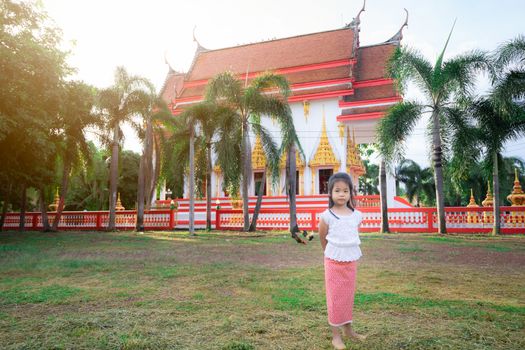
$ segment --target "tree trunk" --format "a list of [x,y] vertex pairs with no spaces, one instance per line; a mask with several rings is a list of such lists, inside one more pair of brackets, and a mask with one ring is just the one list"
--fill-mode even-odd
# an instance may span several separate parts
[[0,231],[4,230],[3,229],[4,224],[6,215],[7,213],[8,203],[9,205],[7,198],[8,198],[7,194],[3,202],[2,212],[0,220]]
[[146,120],[145,146],[144,149],[144,162],[143,166],[144,172],[144,197],[145,206],[146,210],[150,208],[154,189],[154,184],[153,163],[152,165],[153,159],[152,160],[153,152],[153,138],[152,123],[149,117]]
[[438,215],[438,234],[446,234],[446,222],[444,204],[443,170],[442,165],[442,154],[440,132],[440,121],[438,112],[434,111],[432,114],[433,128],[432,132],[433,134],[433,157],[434,175],[436,187],[436,200]]
[[69,179],[71,168],[71,163],[66,155],[66,157],[64,160],[64,165],[62,183],[60,191],[60,197],[59,202],[51,229],[53,231],[57,231],[58,227],[62,214],[65,204],[65,199],[68,189]]
[[189,235],[195,235],[194,220],[194,211],[195,189],[195,177],[194,154],[194,133],[193,126],[191,126],[190,134],[189,157],[189,217]]
[[211,147],[211,143],[209,139],[206,144],[207,150],[207,160],[206,183],[206,230],[211,232],[211,202],[212,198],[211,177],[212,170]]
[[243,145],[242,160],[243,167],[242,174],[242,189],[243,211],[243,231],[246,232],[249,230],[250,221],[249,220],[249,195],[248,190],[249,180],[249,176],[251,176],[251,166],[250,164],[251,160],[250,153],[251,153],[248,141],[248,124],[246,118],[243,118],[242,133],[242,141]]
[[494,151],[493,156],[493,190],[494,194],[493,211],[493,228],[492,235],[499,235],[501,227],[500,214],[500,199],[499,176],[498,157],[498,153]]
[[379,169],[380,176],[379,180],[380,184],[380,193],[381,215],[381,233],[390,233],[388,219],[387,191],[386,176],[385,161],[381,158],[380,165],[380,171]]
[[21,231],[25,231],[25,224],[26,208],[27,192],[27,188],[26,184],[23,184],[22,192],[21,205],[20,213],[19,226],[19,230]]
[[264,189],[265,184],[266,182],[267,170],[265,167],[263,174],[261,182],[258,189],[258,193],[257,200],[252,219],[249,229],[250,232],[255,232],[259,213],[262,202],[262,200]]
[[43,229],[44,232],[48,232],[50,231],[50,227],[48,218],[46,205],[44,197],[44,192],[42,188],[40,188],[39,191],[39,198],[42,221]]
[[296,231],[299,232],[297,221],[296,210],[296,190],[297,186],[296,179],[296,148],[293,142],[288,151],[288,158],[287,162],[289,166],[288,173],[288,184],[287,188],[288,188],[290,220],[290,231],[292,232]]
[[118,156],[119,146],[118,142],[119,138],[119,128],[117,123],[114,128],[114,134],[113,136],[112,151],[110,169],[110,187],[109,210],[109,214],[108,231],[114,231],[116,227],[116,203],[117,197],[118,175]]
[[136,231],[139,232],[144,232],[144,219],[145,185],[144,172],[145,154],[145,149],[140,159],[139,168],[138,178],[137,199],[137,210]]

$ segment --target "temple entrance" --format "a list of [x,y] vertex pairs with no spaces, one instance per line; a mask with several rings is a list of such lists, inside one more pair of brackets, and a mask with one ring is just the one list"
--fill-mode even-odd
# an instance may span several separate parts
[[[263,177],[263,172],[254,172],[254,180],[255,192],[255,196],[258,196],[259,192],[259,188]],[[263,195],[267,195],[266,190],[266,184],[264,184]]]
[[319,194],[328,194],[328,181],[330,177],[333,173],[333,169],[320,169],[319,172]]

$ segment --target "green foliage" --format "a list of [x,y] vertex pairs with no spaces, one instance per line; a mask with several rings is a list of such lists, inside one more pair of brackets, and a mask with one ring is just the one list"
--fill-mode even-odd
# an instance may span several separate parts
[[137,193],[138,175],[139,169],[140,155],[132,151],[125,150],[121,152],[119,159],[120,165],[118,192],[120,192],[122,205],[127,209],[136,209]]

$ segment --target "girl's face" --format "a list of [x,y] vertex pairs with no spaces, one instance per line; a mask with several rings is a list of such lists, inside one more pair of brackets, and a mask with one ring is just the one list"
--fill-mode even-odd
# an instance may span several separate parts
[[334,186],[331,195],[333,201],[336,206],[346,206],[350,199],[350,189],[347,183],[343,181],[338,181],[334,183]]

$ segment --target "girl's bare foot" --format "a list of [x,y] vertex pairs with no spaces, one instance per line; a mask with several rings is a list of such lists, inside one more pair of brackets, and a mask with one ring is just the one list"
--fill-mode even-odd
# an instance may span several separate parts
[[342,350],[346,349],[346,347],[341,337],[337,337],[339,338],[333,338],[332,340],[332,344],[334,347],[334,348],[338,350]]
[[360,341],[364,341],[367,337],[366,335],[359,334],[354,331],[351,326],[345,326],[343,329],[343,334],[347,337]]

